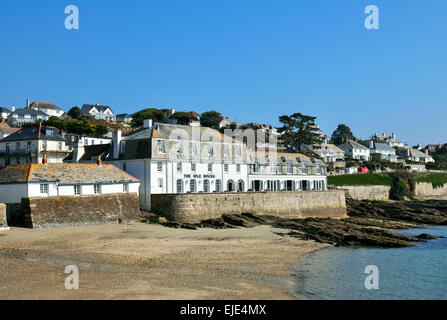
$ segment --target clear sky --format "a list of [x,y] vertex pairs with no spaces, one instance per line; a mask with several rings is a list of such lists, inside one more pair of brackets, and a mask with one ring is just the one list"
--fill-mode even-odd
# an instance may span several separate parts
[[[447,116],[447,1],[443,0],[287,0],[181,0],[108,1],[102,0],[0,0],[0,107],[23,107],[26,99],[52,102],[66,110],[75,105],[94,103],[110,105],[116,113],[132,113],[145,107],[158,107],[201,112],[214,109],[240,122],[262,122],[279,125],[278,116],[298,112],[315,116],[322,129],[329,135],[340,122],[349,125],[356,136],[366,138],[377,132],[395,133],[404,142],[421,144],[447,142],[446,122]],[[364,27],[365,7],[370,4],[377,5],[380,11],[380,30],[368,30]],[[79,30],[66,30],[64,8],[72,3],[79,8]]]

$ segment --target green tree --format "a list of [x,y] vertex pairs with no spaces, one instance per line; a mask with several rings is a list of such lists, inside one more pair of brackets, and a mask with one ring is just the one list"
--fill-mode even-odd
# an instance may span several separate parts
[[214,110],[210,110],[212,111],[207,111],[201,114],[201,116],[200,120],[201,126],[214,128],[218,127],[221,120],[222,114]]
[[148,109],[144,109],[137,112],[132,115],[133,121],[132,119],[131,126],[134,127],[139,127],[143,125],[143,121],[146,119],[151,119],[155,122],[165,123],[169,113],[169,110],[165,109],[147,108]]
[[67,114],[72,118],[75,119],[81,119],[82,117],[82,113],[80,108],[76,106],[74,106],[69,110]]
[[315,123],[316,117],[300,114],[302,113],[295,113],[290,116],[285,115],[278,117],[283,126],[279,131],[282,132],[281,139],[288,152],[297,152],[306,150],[306,148],[317,149],[319,148],[323,140]]
[[169,119],[173,119],[177,120],[177,124],[185,125],[189,124],[190,120],[198,120],[197,117],[188,112],[176,112],[170,116]]
[[351,139],[355,138],[351,130],[347,125],[343,124],[339,124],[335,131],[332,134],[331,139],[334,144],[339,145],[343,143],[345,139]]

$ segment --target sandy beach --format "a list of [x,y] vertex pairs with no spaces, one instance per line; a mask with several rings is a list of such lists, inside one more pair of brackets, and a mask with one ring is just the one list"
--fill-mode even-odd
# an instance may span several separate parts
[[[106,225],[28,229],[14,228],[10,231],[0,231],[0,299],[295,299],[289,292],[295,266],[302,257],[327,245],[279,235],[290,231],[266,226],[218,230],[214,229],[189,230],[169,228],[158,225],[136,223],[124,225]],[[64,284],[67,276],[64,272],[67,265],[76,265],[79,269],[79,290],[67,290]]]

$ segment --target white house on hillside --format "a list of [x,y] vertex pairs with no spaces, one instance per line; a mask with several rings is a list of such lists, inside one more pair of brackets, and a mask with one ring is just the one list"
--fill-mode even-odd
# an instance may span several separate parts
[[100,120],[115,121],[116,117],[111,108],[108,106],[96,104],[94,105],[88,104],[84,104],[81,110],[82,114],[85,116],[91,116],[98,120]]
[[57,117],[61,117],[65,112],[60,108],[54,104],[50,102],[47,102],[35,101],[28,107],[32,109],[41,111],[47,114],[49,117],[53,116]]
[[396,154],[396,150],[388,144],[386,143],[381,143],[375,142],[371,139],[369,143],[370,153],[371,155],[378,154],[381,160],[387,160],[391,162],[398,162],[398,157]]
[[370,152],[369,148],[366,147],[353,140],[348,140],[348,141],[340,145],[339,148],[343,150],[346,154],[352,156],[352,158],[358,160],[369,161],[370,159]]

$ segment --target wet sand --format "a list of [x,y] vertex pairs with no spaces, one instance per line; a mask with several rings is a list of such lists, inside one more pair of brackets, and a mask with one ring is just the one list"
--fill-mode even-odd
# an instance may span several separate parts
[[[33,230],[16,228],[0,232],[0,299],[295,299],[289,292],[295,266],[303,256],[328,245],[281,236],[290,231],[266,226],[220,230],[212,229],[189,230],[137,223],[125,225],[106,225],[50,228]],[[79,269],[79,290],[65,290],[65,268],[69,265],[76,265]]]

